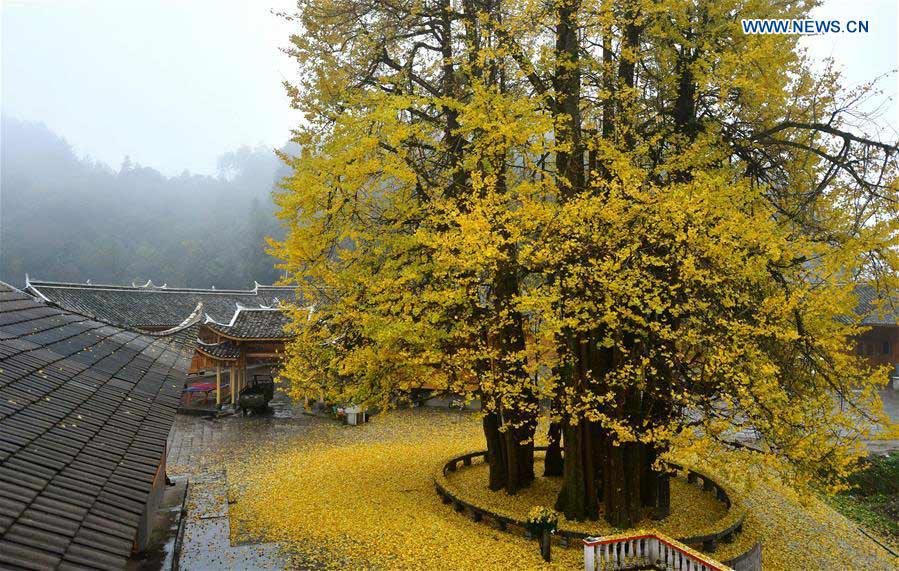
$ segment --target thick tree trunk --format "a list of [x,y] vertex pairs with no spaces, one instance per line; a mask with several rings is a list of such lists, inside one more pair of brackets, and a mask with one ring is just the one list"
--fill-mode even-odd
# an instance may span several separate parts
[[486,459],[488,464],[489,478],[489,489],[495,491],[505,488],[507,479],[506,464],[505,454],[502,435],[500,430],[499,415],[494,411],[485,411],[483,419],[483,426],[487,447],[487,455]]
[[534,461],[534,439],[536,428],[536,419],[528,418],[525,423],[517,432],[519,440],[517,447],[519,455],[519,479],[522,487],[528,486],[535,480]]
[[563,475],[562,438],[562,422],[551,422],[548,429],[548,437],[549,443],[545,454],[544,465],[544,477],[555,477]]
[[504,417],[500,412],[484,407],[483,426],[487,447],[488,481],[489,488],[494,491],[504,489],[511,495],[533,482],[535,476],[533,468],[534,452],[533,442],[535,421],[527,418],[506,418],[504,423]]
[[656,457],[655,447],[645,444],[640,444],[639,449],[640,454],[641,476],[641,504],[646,507],[655,507],[658,499],[658,486],[659,474],[652,467]]
[[671,511],[670,496],[670,475],[667,473],[657,475],[657,504],[653,515],[653,519],[660,520],[669,516]]
[[563,424],[564,445],[566,453],[563,470],[564,480],[555,505],[555,509],[564,514],[566,518],[570,520],[581,521],[587,518],[586,493],[586,477],[583,465],[583,459],[580,426],[571,424],[567,418]]
[[620,445],[611,445],[607,451],[603,475],[604,481],[603,485],[604,493],[604,516],[607,521],[617,527],[629,527],[619,525],[620,522],[627,520],[625,490],[626,492],[623,452]]
[[637,443],[629,442],[609,447],[604,475],[604,517],[612,525],[618,528],[632,528],[643,519],[643,513],[640,495],[640,476],[639,447]]
[[[513,307],[519,291],[518,277],[515,271],[517,254],[512,245],[506,245],[509,262],[498,268],[494,283],[493,301],[495,314],[502,317],[497,328],[493,332],[494,341],[498,356],[496,366],[501,376],[505,377],[514,385],[529,386],[529,378],[522,357],[525,353],[525,322],[522,314]],[[525,388],[514,408],[499,407],[506,476],[505,490],[510,494],[516,493],[520,488],[528,486],[534,479],[534,434],[536,429],[538,405],[536,396],[531,389]]]
[[520,455],[515,436],[515,429],[508,428],[503,434],[503,442],[505,450],[506,470],[506,478],[505,489],[508,494],[515,494],[522,485],[521,480]]

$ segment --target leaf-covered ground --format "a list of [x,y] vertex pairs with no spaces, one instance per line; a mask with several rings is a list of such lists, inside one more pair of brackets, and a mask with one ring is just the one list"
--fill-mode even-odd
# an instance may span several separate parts
[[[488,465],[477,461],[470,467],[460,467],[458,471],[450,475],[448,479],[455,489],[462,492],[464,498],[479,506],[487,508],[494,512],[511,516],[520,521],[525,521],[532,506],[553,506],[562,482],[561,478],[546,478],[538,477],[532,485],[514,496],[510,496],[502,491],[493,492],[485,487],[488,476]],[[684,479],[676,478],[672,480],[672,515],[657,523],[648,519],[636,526],[643,529],[654,528],[672,537],[682,537],[700,535],[709,529],[708,525],[726,516],[727,508],[723,503],[716,500],[713,492],[703,492],[699,486],[688,484]],[[597,535],[620,533],[603,520],[592,522],[570,522],[562,516],[559,523],[560,527]],[[539,476],[543,469],[542,459],[538,458],[535,463],[536,472]]]
[[[415,409],[377,417],[367,426],[346,428],[325,420],[297,423],[260,420],[230,419],[240,437],[230,443],[219,459],[228,470],[234,540],[279,541],[297,567],[409,569],[439,568],[456,569],[576,569],[582,566],[582,550],[554,548],[552,565],[543,564],[536,543],[464,518],[442,503],[433,490],[433,475],[444,460],[460,452],[483,448],[479,421],[473,414]],[[744,499],[750,510],[743,535],[736,543],[722,546],[714,555],[723,559],[745,547],[740,543],[761,537],[765,570],[857,569],[894,570],[897,562],[857,531],[849,521],[818,500],[801,498],[787,487],[768,483],[746,490]]]

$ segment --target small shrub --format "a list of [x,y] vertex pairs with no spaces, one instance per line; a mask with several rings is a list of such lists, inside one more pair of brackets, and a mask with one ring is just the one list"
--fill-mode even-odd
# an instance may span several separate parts
[[866,497],[878,495],[895,496],[899,493],[899,452],[894,452],[886,456],[871,456],[862,461],[862,468],[849,478],[849,482],[854,489],[854,494]]
[[529,511],[526,523],[528,531],[535,536],[539,537],[545,529],[553,533],[558,527],[559,514],[553,509],[543,506],[536,506]]

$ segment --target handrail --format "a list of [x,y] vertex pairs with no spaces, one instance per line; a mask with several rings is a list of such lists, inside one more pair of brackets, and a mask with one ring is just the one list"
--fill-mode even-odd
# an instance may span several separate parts
[[650,530],[610,536],[588,538],[583,540],[584,550],[584,571],[599,571],[633,569],[648,569],[698,571],[734,571],[733,569],[694,550],[686,545],[655,530]]

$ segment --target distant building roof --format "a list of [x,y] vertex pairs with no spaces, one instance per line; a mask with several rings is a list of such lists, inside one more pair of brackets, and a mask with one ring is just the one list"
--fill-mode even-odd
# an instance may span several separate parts
[[284,340],[293,336],[286,330],[290,320],[286,312],[278,308],[264,307],[246,307],[238,305],[230,320],[224,323],[216,320],[208,315],[204,325],[219,334],[230,339],[245,340],[251,339],[266,340]]
[[225,341],[218,343],[213,343],[209,344],[198,341],[196,346],[196,350],[201,353],[218,360],[232,361],[237,360],[240,356],[240,348],[230,341]]
[[861,324],[867,326],[890,326],[895,327],[899,326],[899,299],[888,298],[870,285],[860,285],[854,289],[858,304],[855,309],[856,315],[862,318]]
[[158,286],[149,281],[145,284],[129,286],[56,282],[26,279],[26,290],[38,297],[65,309],[122,327],[141,328],[166,328],[178,326],[202,303],[204,313],[220,321],[228,321],[234,312],[236,304],[251,306],[274,305],[280,300],[291,301],[295,299],[295,289],[291,286],[269,286],[258,284],[251,290],[229,290],[182,288],[171,288],[166,285]]
[[164,457],[166,442],[177,406],[189,357],[169,336],[149,336],[115,327],[41,303],[0,281],[0,568],[58,569],[67,568],[122,569],[131,553],[156,473]]

